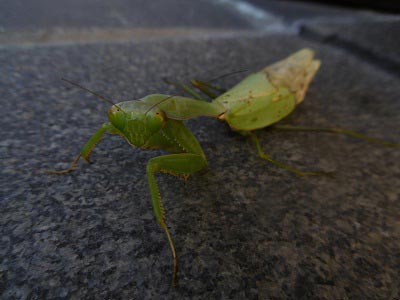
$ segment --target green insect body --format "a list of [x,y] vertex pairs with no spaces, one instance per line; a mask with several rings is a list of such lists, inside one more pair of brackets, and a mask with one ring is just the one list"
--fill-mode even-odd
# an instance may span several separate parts
[[259,72],[250,75],[238,84],[228,91],[213,101],[223,104],[228,110],[223,117],[233,129],[243,131],[253,130],[263,128],[275,123],[290,114],[294,109],[303,99],[309,84],[320,66],[320,61],[313,59],[313,51],[309,49],[303,49],[292,55],[286,59],[265,68]]
[[[70,172],[82,156],[87,161],[93,149],[100,140],[105,132],[120,135],[131,145],[145,150],[150,149],[162,149],[170,153],[169,154],[152,158],[148,162],[146,170],[148,183],[155,215],[159,224],[166,233],[174,260],[173,283],[175,283],[178,266],[177,258],[171,236],[166,225],[165,214],[162,204],[158,186],[155,177],[155,173],[162,172],[185,177],[204,168],[208,163],[199,143],[182,121],[199,116],[210,116],[227,122],[232,129],[252,138],[256,146],[260,157],[269,161],[278,166],[301,175],[321,175],[316,172],[303,172],[276,161],[263,152],[255,135],[251,131],[272,125],[290,114],[304,98],[308,86],[319,68],[320,62],[314,59],[314,52],[309,49],[302,49],[287,58],[250,75],[226,92],[209,102],[198,99],[158,94],[150,95],[137,101],[128,101],[115,104],[111,107],[108,113],[109,122],[103,124],[85,145],[78,156],[67,170],[52,172],[60,174]],[[282,130],[315,130],[348,134],[382,144],[386,143],[353,132],[336,129],[322,129],[287,127],[281,126]],[[203,87],[205,93],[210,92],[207,87]]]

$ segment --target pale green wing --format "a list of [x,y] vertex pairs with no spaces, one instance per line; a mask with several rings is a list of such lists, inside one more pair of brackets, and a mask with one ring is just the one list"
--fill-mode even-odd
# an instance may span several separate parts
[[219,118],[226,120],[233,129],[238,130],[252,130],[262,128],[270,125],[280,120],[288,115],[304,98],[305,94],[312,79],[320,66],[320,61],[314,59],[314,52],[310,49],[305,48],[276,63],[269,66],[254,74],[250,75],[231,89],[214,100],[214,102],[222,104],[227,108],[227,112]]
[[240,106],[235,107],[234,109],[228,111],[224,116],[224,118],[233,129],[243,131],[248,131],[263,128],[275,123],[282,119],[292,112],[296,105],[296,100],[295,95],[286,88],[281,88],[276,92],[269,95],[252,98],[250,102],[245,102]]
[[219,103],[225,106],[229,110],[237,109],[239,107],[255,98],[264,97],[276,93],[278,89],[274,86],[273,86],[264,73],[255,73],[248,76],[243,80],[223,94],[216,98],[213,102]]
[[260,72],[250,75],[225,93],[214,100],[214,102],[222,104],[227,108],[227,112],[219,118],[224,120],[235,130],[243,130],[247,131],[262,128],[270,125],[278,121],[288,115],[295,107],[295,99],[294,94],[284,87],[274,86],[264,72]]

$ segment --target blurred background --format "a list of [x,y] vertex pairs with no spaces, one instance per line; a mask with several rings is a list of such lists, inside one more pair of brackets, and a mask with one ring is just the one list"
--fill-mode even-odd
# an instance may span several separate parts
[[[63,40],[125,39],[130,37],[129,29],[141,28],[164,29],[168,28],[213,29],[251,29],[268,30],[287,29],[296,22],[307,22],[323,18],[347,21],[378,12],[385,15],[396,14],[400,9],[400,3],[394,0],[376,1],[367,0],[309,1],[239,0],[205,0],[195,1],[173,0],[117,0],[113,1],[99,0],[76,0],[66,1],[38,0],[34,1],[22,0],[9,1],[3,0],[0,4],[0,17],[1,43],[46,42],[44,41]],[[86,35],[84,33],[78,34],[77,29],[101,28],[102,32],[91,33]],[[112,31],[112,33],[105,31],[118,28],[127,30]],[[47,31],[40,34],[40,30]],[[95,34],[95,37],[86,36]]]
[[[377,45],[374,38],[378,32],[389,31],[392,36],[397,36],[399,30],[398,15],[400,8],[399,2],[394,0],[378,1],[363,0],[317,1],[235,0],[204,0],[196,1],[174,0],[117,0],[113,1],[99,0],[86,1],[76,0],[67,1],[41,0],[32,1],[22,0],[10,1],[2,0],[0,4],[0,45],[24,45],[66,43],[88,43],[92,42],[142,40],[152,38],[170,38],[182,36],[213,36],[244,32],[292,33],[339,44],[343,47],[348,47],[351,43],[353,50],[356,50],[367,59],[380,63],[387,69],[396,70],[399,62],[393,55],[393,42],[389,38],[382,41],[385,45]],[[346,36],[350,24],[356,25],[364,40],[367,32],[373,32],[371,45],[363,45],[362,40],[357,44],[358,35]],[[374,47],[384,47],[388,53],[383,54],[374,51]]]

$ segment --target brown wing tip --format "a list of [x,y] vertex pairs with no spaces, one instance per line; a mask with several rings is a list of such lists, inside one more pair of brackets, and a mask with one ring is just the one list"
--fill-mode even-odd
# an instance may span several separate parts
[[262,72],[266,72],[273,85],[277,86],[284,86],[290,89],[296,96],[296,104],[299,104],[304,98],[309,85],[319,68],[321,63],[320,60],[314,59],[315,52],[309,48],[304,48],[294,53],[286,58],[263,69]]
[[298,104],[302,102],[304,98],[310,84],[315,75],[320,67],[322,61],[318,60],[312,60],[309,66],[305,69],[304,76],[300,82],[301,85],[299,86],[297,91],[296,92],[296,104]]

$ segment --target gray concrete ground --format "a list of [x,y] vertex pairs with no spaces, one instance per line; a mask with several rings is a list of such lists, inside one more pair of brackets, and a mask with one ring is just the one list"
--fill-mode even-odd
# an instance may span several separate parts
[[[253,145],[216,120],[200,118],[187,122],[202,146],[209,161],[207,170],[195,174],[186,182],[167,175],[158,176],[167,216],[180,261],[179,288],[170,288],[172,261],[165,236],[156,223],[151,206],[145,171],[147,161],[162,152],[135,150],[119,137],[106,136],[93,152],[93,165],[80,163],[75,172],[63,176],[47,175],[43,170],[66,167],[88,138],[106,119],[107,105],[91,95],[64,84],[58,78],[67,77],[117,100],[136,99],[155,92],[182,93],[161,81],[165,77],[183,80],[194,77],[207,79],[238,69],[256,70],[303,47],[314,48],[323,65],[312,84],[305,101],[284,123],[320,126],[341,126],[392,141],[400,142],[400,96],[399,73],[389,65],[399,62],[398,18],[369,12],[352,13],[346,10],[342,19],[338,10],[303,4],[302,17],[294,18],[297,5],[289,2],[279,8],[276,2],[242,8],[239,1],[201,1],[183,10],[183,1],[160,1],[158,8],[141,2],[116,2],[114,9],[127,16],[128,24],[117,24],[103,3],[86,18],[87,9],[65,11],[64,19],[50,10],[59,6],[44,1],[45,17],[27,2],[2,3],[0,51],[0,90],[2,105],[0,152],[2,163],[0,171],[0,299],[395,299],[399,297],[400,259],[400,151],[330,134],[293,133],[262,130],[258,132],[264,149],[276,159],[304,169],[336,171],[336,177],[300,178],[259,159]],[[5,10],[29,14],[31,21],[22,21],[4,14]],[[245,74],[236,74],[218,83],[230,87]],[[36,33],[54,32],[53,38],[35,38]],[[63,32],[76,32],[65,43]],[[163,19],[161,11],[176,17]],[[95,31],[99,34],[89,39],[90,31]]]

